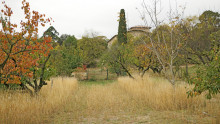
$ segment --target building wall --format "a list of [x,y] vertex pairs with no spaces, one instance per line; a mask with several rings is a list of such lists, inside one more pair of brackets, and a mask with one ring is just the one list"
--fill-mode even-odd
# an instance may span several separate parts
[[[128,34],[132,34],[134,37],[138,37],[149,32],[149,28],[131,28],[128,32]],[[108,47],[109,49],[116,40],[117,42],[117,35],[115,35],[115,36],[111,38],[108,42]]]
[[108,41],[108,48],[110,48],[111,47],[113,43],[117,41],[117,36],[114,36],[113,38]]

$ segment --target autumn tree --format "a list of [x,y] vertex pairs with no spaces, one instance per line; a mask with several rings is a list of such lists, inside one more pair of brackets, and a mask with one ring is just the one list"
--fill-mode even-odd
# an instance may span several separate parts
[[124,9],[121,9],[119,19],[118,34],[117,39],[118,37],[118,43],[120,44],[125,43],[123,44],[127,43],[127,28],[126,24],[125,11]]
[[[30,11],[29,3],[24,0],[22,2],[22,8],[24,12],[25,19],[20,22],[20,30],[18,30],[18,25],[12,23],[11,18],[13,13],[12,9],[3,2],[4,7],[1,11],[0,21],[2,28],[0,31],[0,82],[8,87],[10,83],[11,84],[19,84],[23,88],[29,90],[32,94],[32,91],[26,85],[33,86],[35,91],[38,92],[42,86],[46,84],[43,77],[44,75],[45,66],[49,57],[50,57],[49,53],[52,48],[50,43],[52,38],[48,37],[44,37],[42,41],[38,41],[37,34],[39,25],[45,26],[46,23],[50,22],[51,19],[45,19],[45,15],[41,14],[36,11]],[[31,68],[36,66],[40,67],[41,71],[39,77],[40,83],[33,85],[33,83],[30,83],[23,80],[25,78],[33,78],[35,75]],[[42,56],[47,59],[43,62],[38,62],[42,59],[38,56]]]
[[150,69],[155,73],[160,73],[163,68],[162,67],[157,59],[155,54],[154,53],[150,48],[149,50],[150,44],[147,45],[149,45],[147,48],[146,44],[140,44],[136,46],[135,46],[133,54],[134,60],[132,63],[132,65],[136,65],[135,66],[139,72],[140,76],[143,77],[147,70],[148,71]]

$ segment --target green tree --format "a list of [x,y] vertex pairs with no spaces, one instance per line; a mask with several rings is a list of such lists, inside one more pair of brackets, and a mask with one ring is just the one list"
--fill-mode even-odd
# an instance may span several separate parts
[[96,66],[96,65],[103,53],[107,48],[107,46],[106,37],[102,36],[95,36],[91,37],[85,36],[83,38],[78,41],[77,46],[78,49],[81,57],[83,60],[83,64],[91,67],[92,66]]
[[72,36],[69,35],[64,41],[63,44],[65,47],[66,48],[71,48],[69,47],[73,48],[77,48],[77,40],[74,35]]
[[48,36],[52,37],[52,40],[57,41],[58,41],[59,37],[58,36],[59,34],[56,29],[52,26],[50,26],[43,34],[44,37],[48,37]]
[[113,53],[115,52],[114,49],[110,49],[108,50],[102,55],[100,63],[99,63],[101,67],[105,67],[106,68],[111,72],[117,74],[118,77],[122,75],[124,71],[123,72],[123,68],[121,68],[121,65],[114,60],[117,60],[117,58],[116,54]]
[[79,50],[77,48],[77,40],[74,35],[67,37],[65,41],[64,41],[62,46],[56,46],[55,50],[53,51],[53,55],[50,61],[55,69],[56,71],[56,75],[67,76],[71,76],[71,74],[77,67],[81,67],[82,65],[82,60],[80,56],[79,55]]
[[211,62],[212,60],[210,57],[209,52],[212,48],[213,46],[211,42],[211,40],[209,36],[211,34],[218,31],[220,28],[220,14],[217,12],[210,11],[207,11],[203,12],[199,17],[199,23],[192,27],[192,29],[190,32],[191,38],[190,36],[189,41],[187,45],[187,52],[190,54],[189,59],[199,64],[206,64]]
[[129,44],[117,45],[118,44],[114,45],[102,56],[101,64],[109,69],[110,69],[110,71],[114,72],[118,75],[116,76],[123,76],[127,75],[132,78],[134,78],[131,73],[132,69],[131,66],[130,66],[134,59],[134,58],[131,53],[134,52],[131,50],[133,50],[132,46],[127,45]]
[[60,40],[59,35],[58,37],[59,34],[56,29],[52,26],[51,26],[43,33],[43,37],[48,37],[48,36],[52,37],[53,45],[54,48]]
[[188,81],[190,84],[194,84],[194,88],[192,90],[188,91],[188,95],[190,96],[194,96],[202,93],[205,92],[208,99],[210,99],[215,95],[219,93],[220,93],[220,77],[219,79],[220,73],[220,29],[219,31],[211,34],[210,36],[212,48],[208,53],[210,57],[213,60],[209,63],[199,65],[195,76],[190,78]]
[[62,34],[60,37],[58,42],[60,46],[64,43],[63,42],[71,35],[66,34]]
[[125,11],[126,10],[122,9],[121,9],[120,14],[119,18],[120,17],[119,21],[118,34],[117,39],[118,37],[118,43],[120,44],[124,43],[125,45],[127,42],[127,28],[126,24]]

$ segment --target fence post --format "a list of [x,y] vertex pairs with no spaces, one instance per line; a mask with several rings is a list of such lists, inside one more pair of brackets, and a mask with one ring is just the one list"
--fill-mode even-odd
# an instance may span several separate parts
[[87,80],[89,80],[89,69],[87,69]]
[[53,87],[53,78],[51,81],[51,90]]
[[107,74],[107,78],[106,78],[108,81],[108,69],[106,70]]

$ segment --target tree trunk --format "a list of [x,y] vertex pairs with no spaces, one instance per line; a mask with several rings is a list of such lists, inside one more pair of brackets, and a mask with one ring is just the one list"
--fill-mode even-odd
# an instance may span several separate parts
[[188,71],[188,62],[186,62],[186,74],[187,78],[189,74]]
[[175,89],[175,75],[173,71],[173,60],[171,56],[170,67],[171,79],[171,83],[174,87]]
[[142,79],[144,75],[147,70],[149,70],[150,66],[147,67],[147,68],[142,71],[141,77]]
[[32,96],[34,96],[33,91],[28,88],[25,84],[21,83],[20,86],[21,86],[23,90],[27,90],[30,94]]
[[49,54],[42,66],[42,68],[40,76],[40,81],[39,86],[35,89],[38,89],[34,92],[38,93],[43,86],[46,85],[48,84],[44,81],[44,77],[42,76],[44,76],[44,72],[46,68],[46,64],[48,61],[51,55],[52,54]]
[[119,64],[121,64],[121,65],[124,70],[128,75],[130,78],[134,79],[134,78],[124,65],[122,64],[119,62]]

